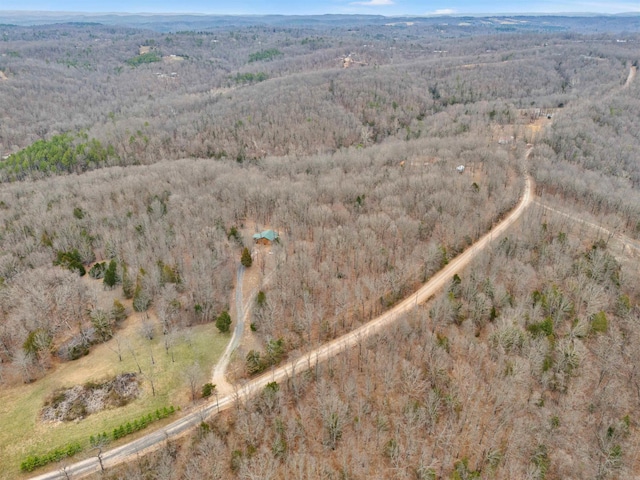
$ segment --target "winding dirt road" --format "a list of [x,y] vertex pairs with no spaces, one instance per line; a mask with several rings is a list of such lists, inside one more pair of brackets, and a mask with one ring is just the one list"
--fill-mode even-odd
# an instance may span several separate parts
[[213,369],[211,382],[215,385],[218,391],[224,394],[233,390],[233,387],[225,380],[225,373],[233,353],[240,343],[244,331],[245,321],[250,309],[243,306],[243,287],[245,267],[238,264],[237,271],[235,298],[236,308],[236,325],[234,329],[232,337],[220,359]]
[[255,378],[236,388],[233,394],[225,395],[189,412],[181,418],[162,428],[119,447],[101,453],[101,461],[95,456],[60,469],[34,477],[34,480],[49,480],[71,478],[77,479],[99,471],[102,465],[106,468],[112,467],[159,448],[166,442],[180,437],[211,416],[234,405],[235,403],[258,393],[270,382],[281,382],[301,371],[305,371],[333,356],[359,344],[368,338],[380,332],[419,304],[424,302],[444,287],[454,274],[459,272],[496,237],[504,233],[522,214],[532,201],[532,180],[527,177],[523,194],[517,206],[496,226],[436,274],[416,292],[380,316],[355,330],[323,345],[318,348],[271,371]]

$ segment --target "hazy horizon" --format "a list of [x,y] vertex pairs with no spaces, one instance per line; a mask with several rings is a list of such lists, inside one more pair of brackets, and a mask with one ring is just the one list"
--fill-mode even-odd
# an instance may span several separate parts
[[464,0],[453,2],[438,0],[427,4],[417,0],[323,0],[310,5],[291,0],[278,0],[271,2],[260,0],[239,0],[230,5],[226,2],[207,2],[200,0],[186,0],[178,5],[174,2],[143,0],[128,2],[121,0],[88,4],[77,0],[64,0],[54,3],[41,0],[5,0],[0,11],[20,13],[33,13],[142,14],[267,15],[369,14],[389,16],[466,15],[568,14],[599,14],[604,15],[640,13],[640,3],[625,1],[610,2],[569,0],[559,1],[540,0],[514,3],[503,0],[487,3],[486,1]]

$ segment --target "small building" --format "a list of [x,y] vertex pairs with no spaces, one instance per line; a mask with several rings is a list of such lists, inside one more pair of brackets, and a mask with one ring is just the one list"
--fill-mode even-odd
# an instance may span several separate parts
[[465,167],[464,165],[460,165],[456,167],[457,172],[461,174],[465,171]]
[[278,233],[273,230],[269,229],[262,232],[254,234],[253,237],[255,243],[263,245],[270,245],[274,242],[279,238]]

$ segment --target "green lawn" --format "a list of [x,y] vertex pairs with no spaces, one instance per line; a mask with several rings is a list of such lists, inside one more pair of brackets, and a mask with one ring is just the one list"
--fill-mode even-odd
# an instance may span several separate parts
[[[61,363],[44,378],[29,385],[22,385],[0,390],[0,480],[20,477],[19,464],[28,454],[41,454],[70,442],[79,441],[89,449],[88,437],[105,431],[110,433],[115,427],[166,406],[172,405],[183,408],[189,405],[190,393],[184,374],[185,369],[197,361],[202,368],[203,382],[209,381],[211,369],[223,352],[230,337],[219,333],[213,324],[203,325],[186,329],[173,348],[175,363],[164,349],[164,338],[161,334],[149,342],[138,334],[139,320],[134,314],[117,334],[123,340],[122,361],[118,361],[115,339],[93,348],[89,355],[73,362]],[[56,389],[108,378],[124,372],[139,372],[131,350],[123,345],[127,340],[130,344],[144,373],[152,372],[156,393],[153,397],[149,380],[143,377],[141,385],[142,391],[140,397],[126,406],[97,413],[77,422],[63,423],[44,423],[39,420],[39,413],[47,396]],[[152,353],[156,365],[151,365]],[[127,442],[129,436],[119,442]],[[155,428],[153,423],[147,430]],[[88,455],[85,451],[78,456]]]

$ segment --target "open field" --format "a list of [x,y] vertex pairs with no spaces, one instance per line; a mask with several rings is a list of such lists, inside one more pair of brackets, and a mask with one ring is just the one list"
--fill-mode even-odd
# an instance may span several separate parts
[[[185,329],[169,355],[165,352],[163,335],[158,335],[151,341],[141,338],[136,331],[139,327],[139,314],[133,314],[113,339],[106,343],[94,347],[89,355],[76,361],[60,364],[44,378],[32,384],[9,388],[3,388],[0,392],[0,422],[3,427],[0,431],[0,479],[16,478],[19,473],[19,464],[26,455],[42,453],[75,440],[87,446],[89,437],[99,433],[112,431],[115,427],[166,406],[185,407],[190,403],[189,387],[186,382],[184,372],[196,361],[202,367],[203,375],[199,386],[207,381],[206,374],[221,355],[228,340],[227,336],[218,333],[214,324],[197,326]],[[118,354],[111,350],[118,339],[128,339],[145,374],[152,375],[156,392],[153,397],[149,381],[142,376],[142,392],[139,398],[124,407],[97,413],[77,422],[61,423],[44,423],[39,420],[39,413],[46,399],[55,389],[104,379],[126,372],[138,372],[136,362],[127,347],[122,347],[122,362],[118,361]],[[151,353],[156,365],[151,366]]]

